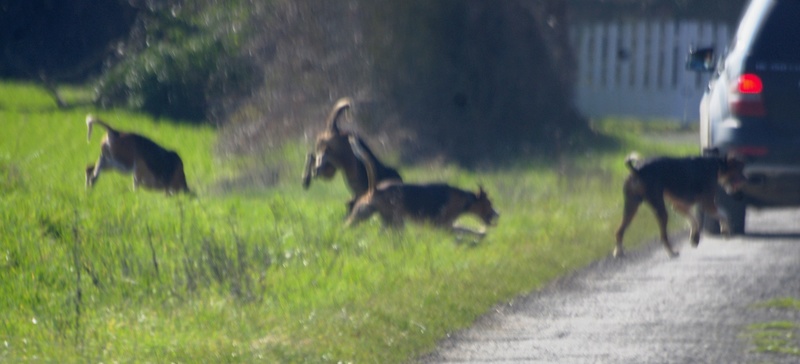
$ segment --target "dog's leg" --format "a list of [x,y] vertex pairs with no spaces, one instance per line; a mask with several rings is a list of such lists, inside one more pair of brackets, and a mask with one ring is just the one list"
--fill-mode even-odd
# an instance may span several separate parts
[[729,222],[727,215],[724,210],[718,209],[717,210],[716,216],[719,222],[720,226],[720,231],[726,238],[730,238],[731,234],[731,232]]
[[699,245],[700,233],[700,228],[699,223],[697,219],[691,211],[691,205],[687,204],[682,201],[674,200],[673,198],[672,203],[675,210],[685,216],[690,225],[690,240],[693,247],[697,247]]
[[106,169],[113,167],[109,160],[107,158],[105,153],[102,153],[98,160],[94,166],[87,166],[86,171],[86,188],[93,188],[101,172]]
[[626,188],[624,191],[624,208],[622,221],[616,232],[616,245],[613,254],[614,257],[620,257],[624,256],[623,241],[624,233],[637,212],[642,200],[640,196],[632,193]]
[[87,189],[93,187],[94,179],[93,180],[95,165],[88,165],[85,170],[85,186]]
[[168,186],[151,171],[143,160],[135,160],[132,167],[133,177],[133,183],[134,191],[136,191],[139,186],[152,189],[166,189]]
[[479,230],[475,230],[468,227],[453,224],[450,230],[455,236],[456,242],[460,244],[464,238],[464,236],[470,236],[469,245],[475,246],[482,241],[485,236],[487,235],[485,227]]
[[[306,161],[302,178],[302,184],[304,189],[308,189],[310,185],[312,177],[312,172],[316,158],[313,153],[308,153]],[[347,211],[350,212],[350,210]]]
[[476,230],[463,226],[457,225],[453,225],[450,230],[454,232],[454,233],[469,234],[473,235],[481,239],[485,237],[486,233],[485,229],[482,231]]
[[101,154],[96,163],[93,167],[86,167],[86,187],[93,187],[99,177],[100,173],[107,169],[112,168],[118,168],[114,161],[112,155],[108,142],[104,142],[101,146]]
[[141,179],[140,172],[137,168],[137,164],[138,163],[134,162],[133,167],[133,192],[137,191],[138,187],[141,182]]
[[730,228],[728,219],[727,215],[724,210],[718,208],[713,200],[703,200],[701,203],[701,208],[705,211],[707,215],[713,218],[718,220],[720,225],[720,232],[726,237],[730,237]]
[[380,216],[384,227],[388,227],[397,230],[404,228],[404,218],[402,212],[392,210],[390,211],[380,211]]
[[678,252],[673,249],[670,242],[669,242],[667,230],[668,218],[668,214],[663,197],[663,193],[659,193],[658,195],[652,195],[648,196],[647,201],[652,207],[657,219],[659,227],[662,242],[670,257],[674,258],[678,256]]
[[191,194],[191,191],[188,186],[182,161],[179,161],[169,183],[169,187],[167,189],[169,194],[175,194],[181,192],[183,192]]
[[368,219],[376,211],[375,207],[368,203],[359,203],[357,202],[354,206],[347,219],[344,226],[349,227],[354,226],[362,221]]

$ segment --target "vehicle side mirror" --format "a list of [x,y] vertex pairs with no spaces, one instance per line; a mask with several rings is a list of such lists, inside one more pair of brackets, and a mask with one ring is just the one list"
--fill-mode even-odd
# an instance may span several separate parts
[[712,72],[715,70],[716,60],[715,53],[713,47],[706,47],[708,48],[691,49],[687,57],[686,65],[686,69],[695,72]]

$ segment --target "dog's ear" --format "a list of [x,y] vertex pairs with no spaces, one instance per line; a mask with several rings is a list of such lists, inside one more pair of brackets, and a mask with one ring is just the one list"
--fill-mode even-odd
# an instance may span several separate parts
[[742,163],[744,162],[744,159],[741,154],[738,153],[733,151],[724,154],[718,157],[725,162],[725,164]]
[[718,156],[720,155],[720,151],[719,148],[715,147],[713,148],[707,148],[703,150],[703,155],[706,156]]
[[739,154],[735,152],[730,152],[723,158],[721,158],[722,165],[725,170],[732,168],[739,168],[743,167],[744,163],[744,158]]
[[487,195],[482,185],[479,184],[478,188],[479,186],[478,194],[477,194],[479,199],[486,198],[487,196]]
[[739,153],[735,152],[729,152],[726,157],[727,160],[730,161],[734,161],[743,162],[744,160],[743,156]]

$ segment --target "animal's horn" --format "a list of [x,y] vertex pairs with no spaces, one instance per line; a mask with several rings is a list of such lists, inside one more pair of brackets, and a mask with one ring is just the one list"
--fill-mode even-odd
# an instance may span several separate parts
[[355,156],[364,164],[367,172],[368,186],[368,193],[373,193],[376,188],[376,175],[375,168],[373,162],[361,146],[357,137],[353,135],[349,135],[348,139]]
[[352,99],[348,97],[343,98],[339,99],[332,109],[330,113],[326,122],[329,131],[336,133],[340,132],[337,123],[337,122],[341,114],[347,109],[352,107],[353,103]]

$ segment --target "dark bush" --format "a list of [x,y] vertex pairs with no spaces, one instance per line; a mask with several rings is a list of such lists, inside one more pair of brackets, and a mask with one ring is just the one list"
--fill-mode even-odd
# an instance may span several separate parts
[[365,38],[374,61],[374,75],[381,80],[380,90],[386,93],[404,122],[417,136],[402,149],[427,148],[422,154],[442,153],[464,162],[518,155],[527,152],[557,152],[577,143],[575,139],[587,134],[587,123],[579,116],[572,103],[572,92],[575,64],[567,37],[567,8],[563,0],[515,1],[490,2],[479,0],[408,0],[401,2],[386,0],[374,0],[363,6],[374,21],[366,24]]
[[44,77],[53,82],[79,82],[99,71],[103,60],[108,54],[110,49],[109,45],[125,38],[136,18],[139,12],[126,1],[108,0],[104,1],[84,0],[57,1],[47,0],[32,0],[16,1],[0,0],[0,77],[39,80]]
[[247,152],[259,149],[248,147],[274,145],[296,135],[313,135],[322,125],[326,112],[338,97],[351,96],[357,101],[354,122],[346,125],[368,135],[373,144],[400,151],[402,160],[412,161],[441,156],[467,164],[541,152],[566,151],[591,132],[571,103],[575,66],[568,40],[567,6],[564,0],[513,0],[501,1],[469,0],[355,0],[346,3],[324,0],[287,0],[253,13],[259,20],[252,52],[261,58],[268,80],[230,118],[221,139],[225,152]]
[[213,14],[214,4],[177,14],[173,9],[154,9],[149,17],[142,17],[126,46],[126,52],[133,55],[121,59],[105,72],[96,84],[96,101],[103,107],[121,106],[141,110],[154,115],[197,122],[213,120],[216,109],[226,100],[248,90],[259,78],[254,62],[244,55],[239,43],[241,27],[235,7],[225,8],[220,7],[216,17],[209,19],[208,14]]

